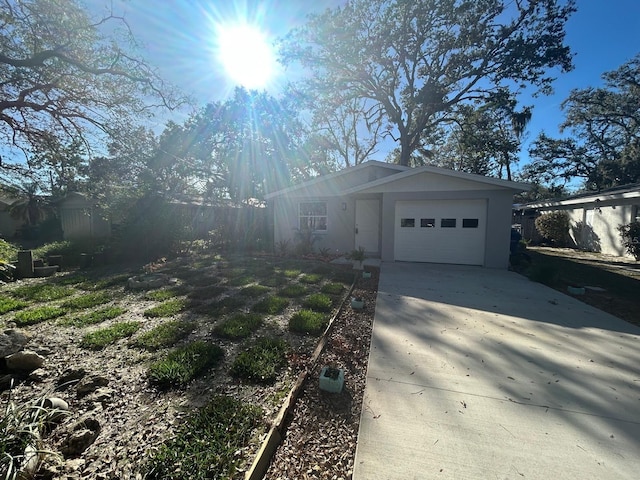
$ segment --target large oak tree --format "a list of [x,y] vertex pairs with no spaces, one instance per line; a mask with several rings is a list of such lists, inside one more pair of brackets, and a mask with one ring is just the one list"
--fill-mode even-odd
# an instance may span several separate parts
[[56,137],[61,145],[80,141],[88,147],[96,144],[97,136],[116,134],[131,128],[131,123],[146,115],[154,106],[173,107],[173,99],[152,67],[135,54],[136,43],[125,19],[110,13],[96,19],[92,18],[77,0],[0,0],[0,140],[4,145],[5,167],[9,166],[6,156],[13,157],[12,150],[19,149],[26,153]]
[[576,178],[584,180],[587,190],[596,190],[640,181],[640,54],[614,71],[603,74],[604,86],[597,88],[593,87],[573,90],[561,106],[566,114],[560,129],[570,135],[560,138],[554,138],[542,133],[531,146],[530,153],[533,161],[524,169],[528,179],[554,185],[560,182],[568,182]]
[[370,113],[374,108],[386,122],[386,133],[400,144],[399,164],[409,165],[412,153],[424,146],[425,132],[434,131],[440,123],[450,121],[449,115],[458,105],[490,100],[497,95],[503,96],[522,87],[533,86],[542,93],[550,91],[553,70],[567,71],[572,68],[570,49],[564,43],[566,21],[574,9],[574,1],[561,2],[554,0],[352,0],[344,6],[310,17],[305,26],[292,32],[284,42],[282,52],[284,63],[293,64],[298,63],[312,73],[306,81],[319,98],[349,98],[364,100]]

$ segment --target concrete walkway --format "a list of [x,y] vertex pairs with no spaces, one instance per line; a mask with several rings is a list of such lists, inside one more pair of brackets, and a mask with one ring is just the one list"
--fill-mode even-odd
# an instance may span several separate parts
[[450,265],[382,263],[364,403],[355,462],[353,480],[459,479],[640,479],[640,329],[578,301],[511,272]]

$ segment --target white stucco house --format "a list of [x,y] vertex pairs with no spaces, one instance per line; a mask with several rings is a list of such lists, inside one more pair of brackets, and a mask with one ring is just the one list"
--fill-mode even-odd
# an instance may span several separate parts
[[517,216],[521,215],[523,227],[528,223],[528,230],[532,229],[532,221],[537,215],[555,211],[563,211],[568,214],[570,221],[570,235],[576,247],[580,249],[616,256],[632,256],[627,253],[618,230],[618,226],[628,224],[634,221],[640,221],[640,183],[612,188],[595,193],[587,193],[574,196],[561,200],[553,200],[519,205],[515,212],[514,221],[518,222]]
[[268,194],[266,198],[274,216],[274,244],[281,242],[295,242],[297,230],[307,228],[312,229],[318,240],[315,246],[343,254],[362,246],[369,256],[376,256],[385,261],[403,261],[478,265],[494,268],[507,268],[508,264],[513,194],[530,189],[525,184],[429,166],[411,168],[375,161],[369,161],[359,165],[326,175]]

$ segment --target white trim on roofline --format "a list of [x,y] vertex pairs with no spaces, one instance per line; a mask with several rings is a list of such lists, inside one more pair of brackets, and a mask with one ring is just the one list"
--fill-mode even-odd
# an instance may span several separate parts
[[566,206],[585,204],[600,202],[606,202],[629,199],[640,198],[640,189],[637,190],[618,193],[601,194],[595,193],[593,195],[554,201],[540,202],[524,204],[520,205],[518,209],[527,209],[546,208]]
[[412,167],[407,167],[389,163],[374,160],[370,160],[354,166],[346,168],[338,171],[316,177],[310,180],[264,195],[267,200],[275,197],[291,193],[299,189],[304,189],[325,181],[359,170],[373,166],[377,166],[403,172]]
[[407,171],[386,177],[354,187],[345,191],[344,194],[352,194],[382,185],[403,179],[407,177],[424,173],[429,173],[447,176],[474,182],[483,183],[520,192],[530,190],[532,186],[525,183],[516,182],[457,171],[439,167],[431,166],[423,166],[421,167],[411,168]]

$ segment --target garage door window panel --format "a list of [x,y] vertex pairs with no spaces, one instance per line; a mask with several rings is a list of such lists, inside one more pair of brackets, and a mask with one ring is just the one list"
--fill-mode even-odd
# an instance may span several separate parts
[[303,202],[299,204],[299,230],[309,230],[319,232],[327,231],[328,220],[327,211],[327,206],[326,202]]
[[415,218],[401,218],[400,226],[403,228],[414,228],[415,226]]
[[420,220],[420,224],[421,228],[435,228],[436,224],[434,218],[423,218]]
[[479,219],[475,218],[464,218],[462,222],[462,228],[478,228],[479,224]]
[[455,218],[442,218],[440,224],[441,222],[441,228],[456,228],[456,223],[457,223]]

